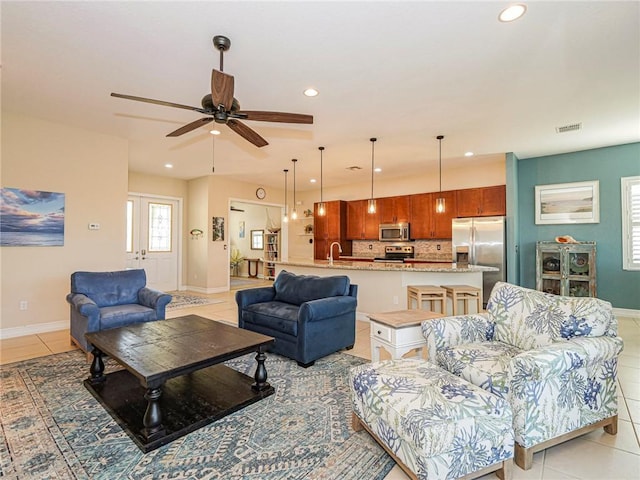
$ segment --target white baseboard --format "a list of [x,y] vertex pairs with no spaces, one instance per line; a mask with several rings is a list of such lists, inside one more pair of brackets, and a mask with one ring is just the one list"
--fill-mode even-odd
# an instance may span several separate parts
[[43,333],[68,329],[69,327],[69,320],[63,320],[61,321],[34,324],[18,327],[13,327],[0,329],[0,339],[3,339]]
[[631,318],[640,319],[640,310],[626,309],[618,308],[614,308],[613,311],[615,316],[618,317],[624,317]]
[[229,288],[225,287],[206,288],[191,286],[186,286],[183,290],[193,291],[193,292],[205,294],[220,293],[229,291]]

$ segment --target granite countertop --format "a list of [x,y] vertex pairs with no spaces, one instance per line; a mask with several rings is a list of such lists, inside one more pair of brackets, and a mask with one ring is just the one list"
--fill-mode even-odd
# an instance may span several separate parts
[[457,268],[454,263],[395,263],[334,260],[333,265],[329,265],[328,260],[293,260],[289,261],[277,261],[273,263],[281,265],[286,265],[307,267],[335,269],[382,271],[395,271],[400,270],[404,271],[427,272],[454,273],[485,272],[498,271],[500,270],[494,267],[469,265],[469,266]]

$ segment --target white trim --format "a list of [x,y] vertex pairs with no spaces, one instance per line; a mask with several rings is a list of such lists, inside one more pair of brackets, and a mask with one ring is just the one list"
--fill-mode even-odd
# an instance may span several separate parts
[[219,293],[228,292],[230,289],[227,287],[204,288],[203,287],[189,286],[187,285],[183,290],[193,291],[193,292],[197,293],[206,294]]
[[69,320],[64,320],[60,321],[34,324],[18,327],[12,327],[0,329],[0,339],[11,338],[50,332],[69,329]]
[[636,310],[619,308],[613,308],[613,312],[616,317],[618,317],[635,318],[640,319],[640,310]]

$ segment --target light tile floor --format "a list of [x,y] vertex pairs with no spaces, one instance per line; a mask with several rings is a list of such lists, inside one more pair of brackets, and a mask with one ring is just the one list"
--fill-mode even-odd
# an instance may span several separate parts
[[[640,319],[619,318],[619,333],[625,341],[625,348],[619,359],[619,381],[620,389],[618,435],[610,436],[601,429],[535,454],[533,468],[525,472],[514,465],[513,480],[529,480],[602,479],[619,480],[640,479]],[[0,340],[0,365],[75,349],[70,343],[68,330]],[[167,316],[171,318],[188,314],[195,314],[214,320],[237,324],[237,310],[234,297],[235,289],[231,291],[207,296],[224,301],[220,303],[169,311]],[[370,360],[369,323],[358,321],[355,347],[347,353]],[[384,480],[407,480],[408,478],[396,465]],[[482,479],[494,479],[496,475],[490,474]],[[385,358],[383,351],[381,357]]]

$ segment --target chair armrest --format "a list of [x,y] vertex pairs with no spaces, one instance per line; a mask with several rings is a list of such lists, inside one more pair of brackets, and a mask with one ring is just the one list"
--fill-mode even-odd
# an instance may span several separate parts
[[74,308],[82,315],[86,317],[89,317],[93,315],[99,315],[99,308],[96,303],[84,294],[74,293],[69,293],[66,298],[67,302]]
[[513,357],[510,367],[510,376],[515,383],[530,381],[539,381],[554,377],[559,377],[572,370],[604,363],[615,359],[623,349],[623,340],[619,337],[599,336],[601,337],[577,337],[567,341],[560,341],[544,347],[523,352]]
[[355,312],[357,304],[357,299],[351,296],[336,296],[334,297],[329,297],[306,302],[300,305],[298,316],[298,322],[310,322],[321,321],[324,319],[331,318],[352,312]]
[[493,336],[494,323],[490,321],[488,313],[481,313],[458,316],[454,316],[439,318],[431,320],[426,320],[422,322],[422,332],[427,344],[427,350],[430,362],[436,362],[436,353],[461,344],[481,342],[491,340]]
[[144,287],[139,290],[138,295],[138,300],[140,304],[148,307],[153,309],[157,311],[164,308],[171,301],[172,297],[171,295],[148,287]]
[[272,301],[275,297],[275,288],[270,286],[271,287],[264,287],[241,290],[237,291],[235,297],[237,305],[240,310],[246,307],[246,306],[258,303],[262,303]]

